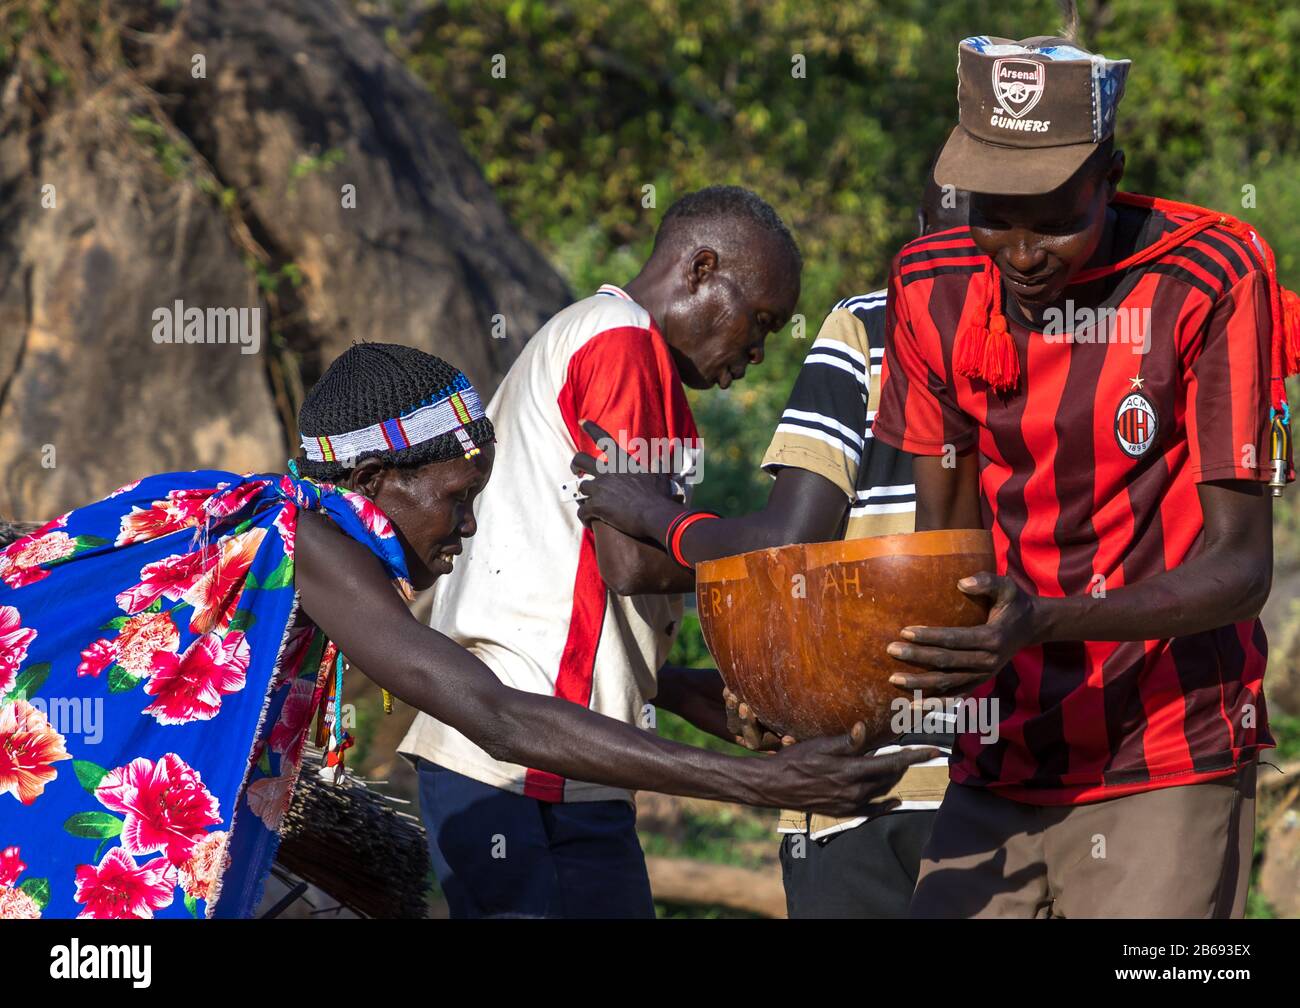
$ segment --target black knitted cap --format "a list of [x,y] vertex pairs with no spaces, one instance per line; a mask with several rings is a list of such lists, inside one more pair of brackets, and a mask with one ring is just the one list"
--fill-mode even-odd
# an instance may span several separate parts
[[[406,345],[358,342],[338,357],[306,396],[299,413],[299,430],[304,437],[336,436],[402,416],[422,404],[443,397],[465,378],[457,368],[440,358]],[[351,464],[373,457],[395,467],[414,467],[464,456],[466,450],[452,431],[399,450],[366,451],[360,454]],[[329,482],[341,481],[351,469],[340,462],[320,462],[298,457],[298,470],[305,476]],[[486,416],[467,425],[464,432],[480,447],[495,440],[493,426]]]

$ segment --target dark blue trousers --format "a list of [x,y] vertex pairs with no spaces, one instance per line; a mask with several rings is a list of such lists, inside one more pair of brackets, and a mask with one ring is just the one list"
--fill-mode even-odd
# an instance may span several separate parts
[[557,804],[540,801],[492,787],[422,759],[418,761],[420,807],[433,865],[453,918],[509,916],[561,918],[653,918],[654,910],[646,867],[635,829],[635,809],[631,804],[617,800]]
[[870,919],[906,919],[919,872],[921,852],[928,839],[938,812],[934,810],[910,810],[878,816],[856,827],[819,840],[810,840],[790,834],[783,837],[780,853],[788,913],[790,919],[813,918]]

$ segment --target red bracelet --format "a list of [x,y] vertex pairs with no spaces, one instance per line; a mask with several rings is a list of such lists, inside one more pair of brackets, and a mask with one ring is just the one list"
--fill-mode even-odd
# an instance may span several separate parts
[[677,513],[670,521],[664,533],[661,538],[665,545],[665,549],[669,549],[669,545],[678,524],[685,519],[698,512],[690,509],[686,509]]
[[694,524],[704,519],[718,519],[722,516],[712,512],[699,510],[681,512],[670,522],[665,534],[665,544],[670,556],[683,567],[693,568],[693,564],[684,557],[680,550],[681,541],[685,531]]

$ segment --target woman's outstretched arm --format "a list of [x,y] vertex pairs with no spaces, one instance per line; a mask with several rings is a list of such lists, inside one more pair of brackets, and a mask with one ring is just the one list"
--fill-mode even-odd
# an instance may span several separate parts
[[374,556],[319,515],[303,512],[299,516],[296,550],[296,585],[304,612],[374,681],[413,706],[458,729],[494,758],[604,785],[739,802],[763,807],[790,807],[836,815],[859,814],[894,785],[908,765],[938,755],[929,749],[879,757],[863,757],[871,741],[859,725],[851,736],[810,740],[766,758],[733,757],[674,743],[563,700],[508,688],[479,660],[445,636],[417,621],[400,599]]

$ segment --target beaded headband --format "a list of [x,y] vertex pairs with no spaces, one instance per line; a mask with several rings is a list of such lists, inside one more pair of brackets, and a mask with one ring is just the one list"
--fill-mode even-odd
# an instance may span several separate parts
[[335,435],[302,436],[301,443],[306,459],[317,462],[334,462],[355,458],[366,452],[387,450],[395,451],[432,440],[445,434],[455,433],[467,459],[482,451],[464,428],[485,415],[479,396],[464,375],[459,375],[451,385],[439,391],[402,416],[380,422],[358,430]]

